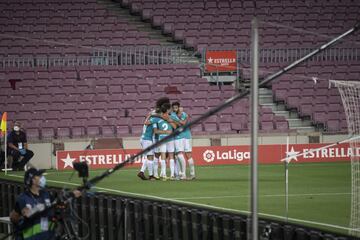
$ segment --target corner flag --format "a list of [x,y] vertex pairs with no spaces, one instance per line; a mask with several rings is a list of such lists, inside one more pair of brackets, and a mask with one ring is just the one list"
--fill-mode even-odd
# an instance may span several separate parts
[[4,112],[2,116],[1,124],[0,127],[2,136],[6,136],[7,128],[7,112]]
[[5,169],[1,169],[5,171],[5,175],[7,175],[7,171],[9,170],[13,170],[10,168],[8,170],[7,155],[7,112],[4,112],[2,116],[0,128],[1,134],[1,136],[5,138],[5,145],[4,143],[5,151]]

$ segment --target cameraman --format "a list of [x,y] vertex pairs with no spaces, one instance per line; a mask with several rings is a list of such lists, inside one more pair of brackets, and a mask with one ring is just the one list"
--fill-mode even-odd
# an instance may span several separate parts
[[49,239],[54,236],[54,223],[50,220],[54,215],[53,210],[47,211],[35,218],[31,218],[33,214],[51,206],[50,194],[44,190],[46,183],[45,177],[43,176],[44,170],[39,170],[32,168],[25,172],[24,178],[25,192],[22,193],[17,197],[14,210],[10,213],[10,219],[16,227],[16,229],[20,231],[16,239],[32,240]]
[[[46,183],[46,179],[42,174],[46,171],[33,168],[26,171],[24,177],[25,191],[17,197],[14,210],[10,214],[10,219],[20,233],[16,235],[16,239],[31,240],[52,239],[55,235],[55,224],[52,220],[54,217],[54,210],[50,209],[35,217],[33,215],[51,206],[52,200],[49,193],[45,189]],[[75,197],[81,196],[81,192],[76,189],[73,193]]]

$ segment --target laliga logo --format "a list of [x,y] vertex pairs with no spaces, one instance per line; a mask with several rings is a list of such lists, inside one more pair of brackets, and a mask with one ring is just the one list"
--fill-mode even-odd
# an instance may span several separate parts
[[246,152],[238,151],[235,149],[231,149],[233,150],[225,151],[219,151],[207,150],[203,153],[203,157],[204,161],[209,162],[211,162],[215,160],[215,158],[220,161],[222,160],[224,161],[235,160],[240,162],[244,160],[250,160],[250,152]]
[[203,157],[206,162],[210,162],[214,161],[215,157],[215,153],[211,150],[207,150],[203,153]]

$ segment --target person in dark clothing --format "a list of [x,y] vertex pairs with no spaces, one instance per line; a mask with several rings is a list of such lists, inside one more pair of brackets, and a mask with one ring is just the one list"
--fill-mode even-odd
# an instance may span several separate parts
[[50,221],[54,215],[54,211],[53,210],[45,212],[40,216],[35,218],[29,218],[37,212],[41,211],[47,207],[51,206],[50,194],[45,190],[46,180],[43,174],[45,170],[40,170],[32,168],[25,172],[24,181],[25,187],[25,191],[17,197],[14,210],[10,214],[10,218],[17,230],[23,230],[16,236],[16,240],[25,239],[31,240],[50,239],[54,236],[54,223]]
[[[3,169],[5,168],[5,156],[6,158],[4,148],[4,143],[5,142],[1,141],[3,139],[0,139],[0,168]],[[10,165],[6,166],[9,167],[9,166]]]
[[13,131],[10,132],[7,139],[8,143],[8,154],[12,156],[13,160],[12,166],[13,170],[24,170],[25,165],[27,164],[34,155],[34,153],[30,150],[28,148],[26,133],[25,132],[21,130],[20,125],[21,126],[19,122],[15,122],[14,126]]
[[6,167],[5,166],[5,152],[0,149],[0,168]]
[[[46,188],[46,179],[44,175],[45,170],[40,169],[30,168],[24,173],[24,179],[25,191],[17,196],[15,206],[10,215],[10,220],[14,225],[17,232],[15,239],[18,240],[32,240],[55,239],[59,239],[55,237],[56,221],[54,221],[55,213],[54,209],[51,208],[54,197]],[[81,197],[82,193],[78,190],[73,190],[72,193],[75,198]],[[46,208],[50,208],[46,211],[42,211]]]

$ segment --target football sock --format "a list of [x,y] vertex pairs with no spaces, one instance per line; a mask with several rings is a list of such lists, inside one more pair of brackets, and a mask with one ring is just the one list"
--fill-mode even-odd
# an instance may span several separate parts
[[190,174],[191,176],[195,176],[195,169],[194,162],[193,158],[189,158],[191,159],[188,159],[188,163],[190,168]]
[[185,158],[183,154],[179,154],[178,157],[180,162],[182,175],[185,177],[186,175],[186,162]]
[[152,160],[148,160],[147,162],[147,166],[149,174],[149,176],[153,176],[153,161]]
[[175,177],[178,177],[179,175],[179,170],[180,172],[179,165],[180,163],[178,158],[176,155],[175,159],[176,157],[175,166]]
[[170,159],[170,176],[173,177],[175,176],[175,163],[174,159]]
[[147,167],[147,159],[143,159],[142,164],[140,171],[144,173]]
[[155,157],[153,161],[153,175],[156,177],[158,177],[158,171],[159,159]]
[[161,171],[160,176],[165,177],[166,177],[166,161],[164,160],[160,160],[161,167]]

